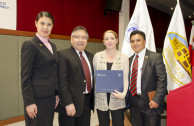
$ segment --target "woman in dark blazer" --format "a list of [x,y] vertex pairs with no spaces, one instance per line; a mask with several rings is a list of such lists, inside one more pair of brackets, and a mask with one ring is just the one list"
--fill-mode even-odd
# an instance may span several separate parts
[[54,112],[59,100],[55,94],[57,87],[57,54],[56,45],[50,41],[49,36],[52,30],[54,24],[54,20],[52,15],[48,12],[41,11],[38,15],[36,19],[35,24],[37,31],[36,35],[30,40],[24,42],[22,46],[21,53],[21,81],[22,91],[24,103],[24,110],[26,126],[52,126],[53,122]]

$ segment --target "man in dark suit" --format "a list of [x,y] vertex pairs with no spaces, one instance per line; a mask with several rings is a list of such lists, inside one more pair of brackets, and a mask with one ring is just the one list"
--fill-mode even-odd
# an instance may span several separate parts
[[[92,62],[93,58],[93,54],[92,54],[85,50],[87,43],[88,38],[89,38],[87,30],[82,26],[77,26],[77,27],[73,29],[71,36],[71,47],[65,50],[59,51],[59,68],[58,72],[59,80],[59,93],[61,104],[60,103],[61,108],[59,111],[59,125],[62,126],[90,126],[90,123],[91,109],[93,109],[93,98],[94,92],[92,87],[94,87],[93,82],[93,66]],[[86,71],[85,66],[87,66],[87,70]],[[83,57],[85,61],[81,61],[83,60]],[[79,53],[81,52],[82,54]]]
[[[161,125],[160,114],[163,113],[164,109],[164,98],[167,91],[167,79],[166,70],[163,61],[162,55],[158,53],[152,52],[145,48],[146,41],[144,32],[136,30],[137,31],[133,31],[130,35],[130,40],[131,46],[135,53],[129,60],[130,66],[129,83],[128,98],[131,109],[130,110],[131,121],[133,126],[159,126]],[[150,100],[149,101],[149,96],[153,96],[154,97]]]

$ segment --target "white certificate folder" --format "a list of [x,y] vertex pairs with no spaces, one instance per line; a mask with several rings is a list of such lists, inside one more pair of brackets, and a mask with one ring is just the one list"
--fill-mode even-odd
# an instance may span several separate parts
[[123,92],[123,71],[121,70],[96,70],[95,73],[96,88],[96,92],[102,93],[105,92],[114,92],[114,90],[116,90],[120,92]]

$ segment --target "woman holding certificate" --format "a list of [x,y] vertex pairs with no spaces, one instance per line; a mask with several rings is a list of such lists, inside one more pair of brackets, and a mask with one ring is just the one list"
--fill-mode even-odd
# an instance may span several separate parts
[[125,108],[125,96],[127,92],[128,84],[128,80],[129,64],[128,57],[120,52],[116,49],[116,46],[118,42],[118,38],[117,34],[113,31],[109,30],[104,33],[103,40],[103,42],[106,48],[104,51],[99,52],[95,54],[93,61],[94,69],[97,70],[122,70],[123,72],[123,83],[121,84],[118,83],[118,85],[123,85],[123,91],[121,92],[114,90],[114,92],[110,92],[104,93],[96,92],[95,99],[95,108],[96,106],[99,122],[99,126],[109,126],[110,124],[110,114],[111,112],[112,122],[113,126],[124,126],[124,112],[123,108]]

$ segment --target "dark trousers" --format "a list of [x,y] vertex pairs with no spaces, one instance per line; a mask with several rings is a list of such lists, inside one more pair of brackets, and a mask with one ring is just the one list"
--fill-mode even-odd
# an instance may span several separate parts
[[161,126],[161,120],[160,115],[157,115],[149,116],[144,113],[141,112],[140,109],[136,108],[132,108],[131,110],[130,108],[130,112],[131,122],[133,126]]
[[111,112],[112,121],[112,125],[115,126],[124,126],[124,111],[123,109],[115,110],[102,111],[97,109],[98,118],[99,122],[99,126],[110,126],[110,114]]
[[33,119],[29,118],[29,117],[26,111],[26,107],[24,111],[25,117],[25,122],[26,126],[53,126],[53,122],[55,107],[55,97],[54,95],[52,96],[40,98],[34,98],[36,106],[37,106],[37,115],[36,115],[37,117]]
[[91,109],[91,94],[87,94],[86,96],[85,94],[85,98],[83,111],[82,115],[79,117],[69,116],[68,117],[66,113],[64,114],[59,113],[59,117],[58,118],[59,122],[59,126],[90,126]]

